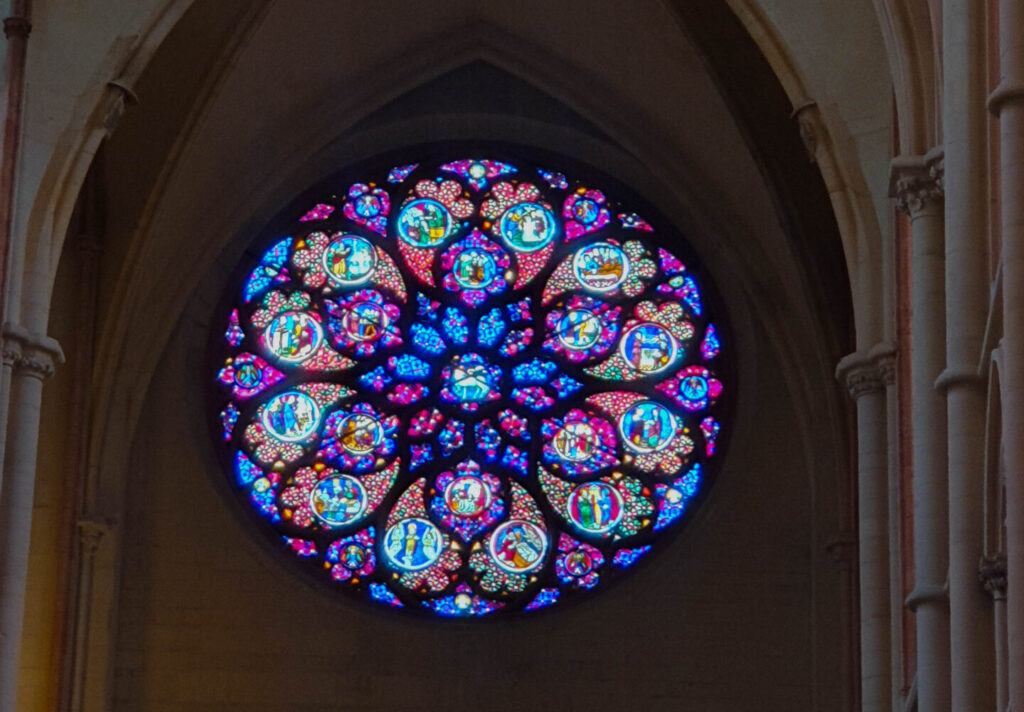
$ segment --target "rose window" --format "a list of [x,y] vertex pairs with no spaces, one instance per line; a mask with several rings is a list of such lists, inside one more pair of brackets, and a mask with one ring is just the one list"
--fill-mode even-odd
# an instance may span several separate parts
[[232,485],[272,538],[332,587],[392,607],[456,616],[500,615],[549,607],[600,587],[649,554],[661,534],[684,520],[704,487],[722,428],[721,342],[692,262],[677,258],[679,244],[597,188],[549,170],[471,158],[443,164],[398,166],[375,182],[358,182],[300,214],[287,231],[276,233],[258,263],[247,265],[217,333],[218,433]]

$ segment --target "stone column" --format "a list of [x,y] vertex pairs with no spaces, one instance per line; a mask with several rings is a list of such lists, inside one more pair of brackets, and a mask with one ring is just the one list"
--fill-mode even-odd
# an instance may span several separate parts
[[899,158],[893,161],[893,190],[899,208],[911,216],[911,349],[910,362],[913,471],[914,561],[915,588],[906,600],[907,607],[915,613],[917,644],[917,684],[919,709],[923,712],[950,712],[950,654],[948,598],[946,586],[949,547],[948,539],[947,434],[946,402],[933,385],[945,366],[945,279],[943,199],[940,150],[923,157]]
[[1024,31],[1024,0],[999,0],[1000,83],[989,99],[989,108],[999,118],[1001,164],[1000,168],[1003,301],[1003,367],[1000,372],[1003,405],[1004,459],[1006,470],[1006,512],[1008,697],[1010,710],[1024,712]]
[[995,709],[999,712],[1008,711],[1008,700],[1006,660],[1006,646],[1007,642],[1006,629],[1006,557],[984,557],[979,566],[979,577],[984,588],[992,596],[994,611],[994,640],[995,662],[994,670],[996,681]]
[[880,344],[867,353],[855,353],[842,358],[837,369],[837,376],[843,381],[856,402],[858,455],[858,536],[860,603],[860,642],[861,712],[891,711],[891,652],[889,558],[889,459],[886,386],[882,361],[892,361],[893,347]]
[[81,561],[76,584],[76,599],[73,603],[73,643],[71,654],[69,677],[64,691],[65,697],[62,708],[72,712],[82,712],[85,708],[86,669],[92,608],[95,560],[97,551],[110,529],[110,522],[85,519],[78,522],[79,546]]
[[21,339],[11,338],[10,330],[6,324],[1,334],[0,353],[2,353],[2,364],[0,372],[0,497],[2,497],[3,485],[3,469],[2,464],[4,460],[6,442],[7,422],[9,407],[11,386],[14,368],[21,355]]
[[946,396],[949,499],[949,593],[952,671],[951,683],[953,712],[972,712],[992,709],[995,701],[991,615],[992,604],[977,578],[978,563],[984,552],[984,475],[986,392],[978,367],[982,352],[988,308],[988,120],[984,102],[987,89],[986,0],[942,0],[942,115],[944,176],[946,297],[946,368],[935,385]]
[[3,467],[4,475],[0,492],[0,710],[14,710],[19,678],[19,660],[22,634],[36,467],[37,444],[43,379],[52,375],[56,363],[63,361],[63,355],[57,342],[50,338],[21,338],[12,373],[6,449]]
[[897,379],[899,359],[908,357],[904,354],[893,355],[880,361],[881,376],[886,389],[888,436],[888,501],[889,523],[889,590],[891,670],[890,707],[894,712],[903,708],[903,692],[902,685],[904,633],[903,628],[904,615],[903,596],[903,510],[902,471],[900,465],[899,449],[901,425],[900,412],[900,391]]

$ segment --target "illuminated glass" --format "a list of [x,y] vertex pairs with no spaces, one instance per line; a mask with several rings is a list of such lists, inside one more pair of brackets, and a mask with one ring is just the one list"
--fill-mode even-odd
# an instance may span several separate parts
[[711,462],[719,459],[728,422],[724,401],[728,343],[701,274],[676,255],[681,241],[603,191],[546,168],[474,156],[442,163],[410,162],[325,189],[319,201],[295,207],[290,230],[268,236],[259,260],[243,266],[225,310],[217,319],[215,436],[233,487],[272,538],[331,586],[377,604],[449,618],[525,614],[565,603],[621,575],[653,550],[661,533],[684,522],[706,485]]

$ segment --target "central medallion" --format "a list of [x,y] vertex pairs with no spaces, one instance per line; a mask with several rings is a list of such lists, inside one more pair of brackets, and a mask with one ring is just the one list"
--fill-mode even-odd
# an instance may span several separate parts
[[458,405],[468,411],[474,410],[482,403],[495,400],[500,397],[501,368],[491,364],[483,357],[475,352],[453,357],[449,365],[442,370],[443,387],[440,395],[444,401]]

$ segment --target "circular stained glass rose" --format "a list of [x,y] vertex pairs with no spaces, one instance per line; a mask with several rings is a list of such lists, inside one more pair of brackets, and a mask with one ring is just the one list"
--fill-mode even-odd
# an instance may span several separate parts
[[493,616],[535,611],[579,596],[619,576],[650,552],[663,532],[680,524],[703,491],[722,431],[721,338],[694,267],[678,258],[678,237],[664,235],[599,189],[546,169],[475,158],[436,165],[409,164],[354,182],[339,202],[326,197],[271,241],[256,264],[246,265],[217,336],[219,398],[216,428],[233,486],[266,531],[334,588],[387,606],[448,616]]

